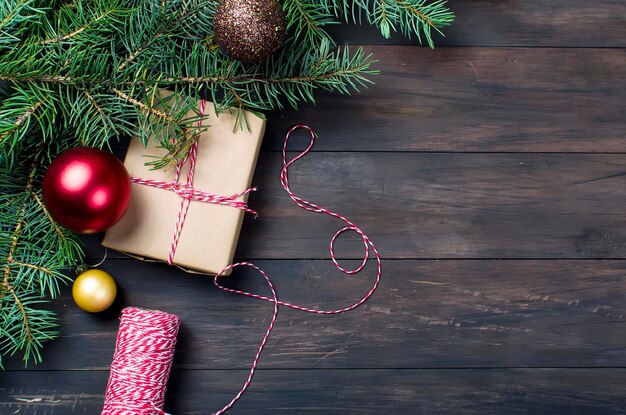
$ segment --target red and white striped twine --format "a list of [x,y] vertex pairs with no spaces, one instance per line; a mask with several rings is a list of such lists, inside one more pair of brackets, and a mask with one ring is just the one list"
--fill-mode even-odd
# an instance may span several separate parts
[[[316,134],[310,127],[303,125],[296,125],[287,132],[283,147],[283,166],[280,176],[280,181],[284,189],[297,206],[312,212],[329,215],[342,221],[347,225],[336,232],[331,239],[329,249],[331,258],[336,268],[347,274],[355,274],[361,271],[366,265],[370,255],[370,247],[373,252],[377,263],[377,273],[375,281],[369,291],[357,302],[349,306],[334,310],[324,310],[314,309],[278,300],[274,287],[266,273],[257,266],[248,262],[240,262],[227,266],[216,275],[214,279],[215,286],[222,290],[274,303],[274,312],[267,330],[253,360],[251,368],[247,379],[238,393],[227,405],[212,415],[220,415],[229,410],[242,395],[250,384],[258,363],[261,354],[268,340],[271,331],[274,327],[278,312],[278,306],[280,305],[306,312],[326,315],[343,313],[357,308],[371,297],[379,284],[382,273],[382,265],[380,255],[374,244],[360,228],[343,216],[308,201],[294,194],[289,187],[288,168],[308,153],[314,145]],[[271,292],[271,297],[234,289],[222,286],[218,281],[225,271],[239,266],[246,266],[251,267],[258,271],[266,281]],[[353,231],[360,235],[365,246],[363,262],[356,268],[349,271],[340,266],[334,252],[334,245],[337,237],[347,231]],[[287,160],[287,146],[292,133],[298,129],[306,129],[310,134],[310,142],[306,149],[291,160]]]
[[[239,399],[249,386],[257,367],[260,356],[268,340],[276,321],[279,305],[311,313],[327,315],[343,313],[357,308],[370,298],[378,286],[382,275],[382,267],[380,255],[374,244],[360,228],[343,216],[296,196],[290,189],[288,175],[288,168],[309,152],[314,144],[316,135],[312,129],[303,125],[296,125],[287,132],[283,148],[283,166],[280,176],[281,184],[290,197],[299,207],[312,212],[329,215],[343,221],[346,225],[335,233],[331,239],[329,247],[331,259],[336,267],[345,274],[355,274],[361,271],[366,265],[370,256],[370,247],[373,252],[377,263],[377,275],[372,287],[360,300],[349,306],[334,310],[324,310],[314,309],[278,300],[275,288],[266,273],[257,266],[249,262],[234,263],[221,270],[214,278],[214,285],[222,290],[270,302],[274,305],[273,315],[260,345],[255,355],[247,378],[240,390],[231,401],[212,415],[221,415],[230,409]],[[174,331],[171,320],[155,321],[158,316],[139,322],[132,320],[133,324],[126,323],[123,314],[113,366],[107,392],[107,401],[103,415],[167,414],[162,410],[163,398],[175,341],[168,341],[163,345],[158,341],[150,340],[151,330],[169,332],[162,339],[175,337],[178,327]],[[251,267],[260,273],[267,283],[271,292],[271,297],[225,287],[219,283],[219,279],[228,270],[241,266]],[[340,266],[334,252],[334,245],[337,237],[347,231],[353,231],[361,236],[365,248],[363,262],[356,269],[348,270]],[[307,148],[291,160],[287,160],[287,145],[292,133],[298,129],[306,129],[310,134],[310,142]],[[179,217],[184,221],[189,199],[186,199],[186,206]],[[187,178],[187,184],[191,186],[193,178],[193,169],[191,169],[191,181]],[[195,155],[191,155],[190,161],[194,161]],[[164,324],[168,327],[157,327]],[[157,362],[149,362],[153,358]],[[136,354],[140,356],[127,356]]]
[[167,380],[169,376],[173,358],[176,339],[180,324],[180,320],[178,316],[162,312],[129,307],[122,310],[119,331],[117,337],[116,346],[107,387],[102,415],[142,415],[159,413],[163,406]]

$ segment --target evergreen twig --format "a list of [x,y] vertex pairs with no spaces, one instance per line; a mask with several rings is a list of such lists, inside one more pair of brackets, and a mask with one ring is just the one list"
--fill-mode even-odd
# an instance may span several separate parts
[[[22,351],[25,363],[41,361],[42,345],[56,335],[56,316],[45,308],[45,302],[59,294],[59,285],[70,280],[66,272],[84,256],[77,238],[53,221],[40,197],[40,183],[44,169],[59,152],[77,145],[104,147],[121,137],[136,136],[145,144],[155,139],[169,154],[151,164],[159,169],[186,156],[197,128],[196,103],[200,97],[210,98],[219,112],[234,107],[237,113],[236,128],[245,128],[245,110],[262,111],[313,102],[315,93],[321,89],[347,94],[369,85],[377,71],[371,67],[375,60],[361,49],[337,48],[325,28],[342,20],[373,24],[388,38],[395,30],[433,46],[432,34],[449,25],[454,17],[444,0],[279,0],[287,17],[288,37],[279,51],[263,62],[249,65],[230,59],[213,44],[213,17],[219,0],[2,0],[0,8],[0,357]],[[174,93],[166,98],[158,93],[164,87]]]

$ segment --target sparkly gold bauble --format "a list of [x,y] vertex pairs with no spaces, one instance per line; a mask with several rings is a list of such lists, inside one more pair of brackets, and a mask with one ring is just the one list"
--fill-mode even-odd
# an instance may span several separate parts
[[111,275],[101,270],[95,269],[90,269],[81,273],[76,279],[72,288],[72,293],[75,303],[82,309],[87,312],[96,313],[106,310],[115,300],[117,293],[117,287]]
[[215,39],[221,50],[233,58],[246,63],[254,63],[262,61],[273,54],[281,45],[285,37],[287,21],[283,10],[276,0],[221,0],[217,8],[213,22]]

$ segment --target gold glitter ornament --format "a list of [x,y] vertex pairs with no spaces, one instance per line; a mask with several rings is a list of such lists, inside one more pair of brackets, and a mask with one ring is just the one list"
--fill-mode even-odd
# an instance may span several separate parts
[[214,18],[214,38],[220,49],[234,59],[247,63],[257,63],[272,55],[281,45],[285,38],[287,22],[284,12],[276,0],[221,0],[217,8]]

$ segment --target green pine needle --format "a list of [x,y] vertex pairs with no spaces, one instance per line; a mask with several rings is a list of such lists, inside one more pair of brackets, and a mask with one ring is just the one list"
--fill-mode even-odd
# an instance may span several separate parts
[[[54,222],[42,202],[40,184],[45,168],[60,151],[79,145],[106,147],[122,137],[136,136],[145,144],[153,140],[168,151],[168,155],[149,164],[160,169],[185,157],[198,130],[196,102],[200,97],[211,98],[217,111],[236,111],[236,128],[246,128],[245,109],[261,115],[263,111],[314,102],[318,89],[349,94],[368,86],[378,71],[371,67],[376,61],[361,49],[338,48],[325,29],[344,20],[375,25],[386,39],[396,31],[434,47],[432,34],[451,24],[454,16],[442,0],[279,0],[286,15],[288,37],[279,51],[265,61],[251,65],[232,60],[213,43],[213,22],[218,0],[2,0],[0,6],[0,259],[0,368],[3,356],[21,352],[25,363],[41,361],[43,344],[58,335],[56,315],[46,310],[46,302],[58,294],[61,285],[69,282],[68,270],[82,260],[83,253],[77,238]],[[165,99],[159,94],[164,87],[175,93]]]

